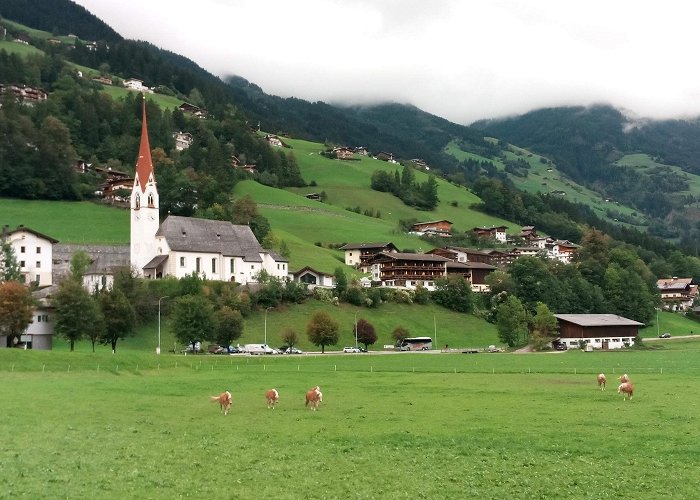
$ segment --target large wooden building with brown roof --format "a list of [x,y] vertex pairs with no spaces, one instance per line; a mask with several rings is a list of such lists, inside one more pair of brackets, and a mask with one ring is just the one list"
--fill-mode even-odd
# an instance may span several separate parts
[[582,342],[594,349],[616,349],[632,346],[639,330],[645,324],[613,314],[555,314],[559,325],[560,342],[564,343],[567,348],[578,348]]

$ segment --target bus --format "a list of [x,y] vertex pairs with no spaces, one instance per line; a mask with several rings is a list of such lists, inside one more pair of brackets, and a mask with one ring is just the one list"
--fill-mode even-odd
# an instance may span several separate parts
[[432,350],[432,337],[415,337],[413,338],[406,338],[397,342],[395,348],[401,351],[407,351]]

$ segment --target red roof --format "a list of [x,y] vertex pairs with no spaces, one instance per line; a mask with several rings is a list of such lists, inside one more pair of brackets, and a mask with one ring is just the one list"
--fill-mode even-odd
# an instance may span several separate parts
[[145,192],[145,187],[148,181],[150,175],[153,171],[152,161],[148,136],[146,116],[146,104],[144,98],[143,105],[143,110],[142,129],[140,146],[136,166],[136,176],[142,193]]

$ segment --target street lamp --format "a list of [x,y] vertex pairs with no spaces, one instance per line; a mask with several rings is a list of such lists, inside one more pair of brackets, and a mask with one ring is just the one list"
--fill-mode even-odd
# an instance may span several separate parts
[[268,307],[265,309],[264,330],[264,343],[266,347],[267,345],[267,311],[273,307]]
[[159,298],[158,303],[158,344],[156,350],[156,354],[160,356],[161,348],[161,301],[164,299],[170,297],[168,296],[164,296]]

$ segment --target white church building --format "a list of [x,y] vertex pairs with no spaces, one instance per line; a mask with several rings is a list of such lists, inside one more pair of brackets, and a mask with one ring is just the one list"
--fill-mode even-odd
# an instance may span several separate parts
[[235,225],[230,222],[169,215],[160,225],[159,216],[159,198],[148,138],[145,106],[144,102],[141,140],[131,198],[130,265],[142,277],[156,279],[168,276],[179,278],[196,273],[206,279],[236,282],[242,284],[254,282],[261,271],[266,271],[269,275],[282,279],[288,277],[288,261],[276,253],[262,248],[248,225]]

